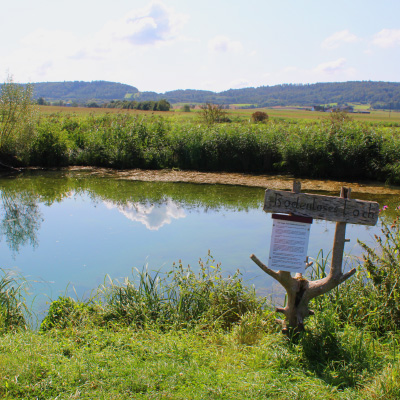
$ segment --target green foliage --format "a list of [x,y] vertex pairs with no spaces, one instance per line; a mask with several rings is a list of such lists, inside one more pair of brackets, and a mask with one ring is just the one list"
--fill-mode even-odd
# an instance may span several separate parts
[[348,112],[339,110],[337,110],[330,113],[330,120],[334,128],[335,127],[340,126],[347,122],[353,121]]
[[173,168],[254,173],[284,173],[302,177],[344,179],[371,179],[395,183],[400,181],[399,165],[400,139],[395,130],[389,134],[385,127],[379,127],[348,121],[295,121],[271,121],[267,124],[254,124],[233,122],[229,124],[218,124],[213,122],[226,120],[218,112],[227,113],[219,106],[210,105],[205,111],[211,113],[204,120],[208,124],[200,124],[193,122],[172,122],[164,117],[123,114],[93,114],[86,116],[55,114],[42,117],[39,123],[34,126],[33,135],[25,148],[24,158],[26,165],[38,165],[50,167],[65,165],[85,165],[118,168]]
[[53,329],[66,329],[67,327],[78,326],[85,324],[90,325],[91,323],[89,317],[93,312],[94,308],[87,302],[76,301],[70,297],[60,297],[51,303],[46,316],[40,326],[40,331],[47,331]]
[[363,265],[371,282],[371,288],[375,296],[375,310],[378,326],[381,331],[394,330],[400,329],[400,284],[399,280],[400,274],[400,234],[399,217],[397,217],[391,226],[383,223],[382,230],[382,236],[375,236],[375,247],[373,248],[361,242],[359,242],[364,250]]
[[[373,247],[361,242],[359,242],[364,251],[362,260],[355,275],[347,281],[325,295],[313,300],[318,315],[323,314],[334,314],[337,318],[337,323],[341,326],[348,324],[373,333],[378,336],[385,335],[389,332],[398,332],[400,327],[400,285],[399,281],[400,271],[400,240],[399,217],[397,217],[390,226],[382,221],[382,236],[375,236],[375,242]],[[328,263],[328,257],[324,258],[323,253],[320,253],[318,258],[314,262],[311,279],[322,279],[327,275]]]
[[148,111],[169,111],[171,107],[170,103],[165,99],[161,99],[158,101],[141,101],[139,102],[135,100],[115,100],[117,101],[112,100],[111,102],[104,105],[105,107],[109,108],[132,109]]
[[205,262],[200,260],[199,270],[197,274],[189,267],[178,266],[174,265],[170,272],[162,276],[157,272],[152,274],[145,267],[142,271],[136,270],[133,279],[126,278],[123,283],[111,280],[100,287],[96,295],[86,302],[78,302],[70,298],[62,297],[52,302],[48,313],[41,326],[41,330],[46,331],[54,328],[63,329],[72,326],[79,326],[86,323],[89,315],[91,321],[99,325],[108,324],[120,324],[142,329],[153,325],[165,330],[176,328],[201,326],[208,327],[230,329],[241,320],[242,316],[251,313],[255,315],[261,315],[265,305],[263,300],[257,298],[254,289],[244,286],[239,273],[227,278],[222,277],[219,266],[210,265],[211,259]]
[[37,135],[33,142],[30,157],[30,165],[50,167],[68,165],[70,144],[68,140],[67,132],[63,130],[61,126],[57,124],[52,124],[48,121],[45,120],[38,125],[37,130]]
[[27,329],[26,317],[29,315],[29,311],[26,305],[23,294],[24,290],[25,281],[16,277],[1,269],[2,275],[0,281],[0,333],[3,333],[20,329]]
[[185,104],[183,105],[181,110],[184,112],[190,112],[191,110],[191,109],[189,104]]
[[217,123],[228,122],[230,122],[229,118],[227,117],[227,113],[224,109],[222,105],[218,104],[215,104],[207,103],[203,105],[202,104],[200,115],[202,120],[205,124],[210,125]]
[[33,86],[29,84],[25,86],[14,83],[13,79],[10,75],[0,89],[0,157],[10,156],[17,157],[25,161],[30,151],[31,143],[35,135],[36,110],[32,102]]
[[368,376],[368,372],[375,370],[380,367],[374,349],[375,341],[369,334],[348,325],[341,329],[338,317],[332,310],[325,310],[324,313],[319,313],[313,319],[307,330],[301,337],[299,343],[299,349],[301,353],[302,361],[307,368],[314,372],[328,383],[339,388],[353,387],[360,384]]

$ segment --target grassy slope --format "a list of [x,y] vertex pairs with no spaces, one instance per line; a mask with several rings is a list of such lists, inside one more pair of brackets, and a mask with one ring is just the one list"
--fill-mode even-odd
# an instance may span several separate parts
[[[389,364],[385,367],[385,356],[376,351],[373,358],[369,356],[352,381],[341,377],[344,368],[351,370],[345,361],[338,360],[326,366],[324,371],[308,362],[302,346],[291,345],[281,334],[265,334],[252,346],[240,344],[234,332],[230,334],[206,332],[184,331],[160,333],[153,330],[135,331],[125,328],[115,331],[100,329],[74,329],[41,334],[30,332],[0,337],[0,378],[0,396],[6,399],[55,399],[132,399],[264,399],[268,398],[279,399],[394,399],[400,394],[398,381],[391,382],[399,373],[399,363]],[[385,355],[390,358],[390,351]]]

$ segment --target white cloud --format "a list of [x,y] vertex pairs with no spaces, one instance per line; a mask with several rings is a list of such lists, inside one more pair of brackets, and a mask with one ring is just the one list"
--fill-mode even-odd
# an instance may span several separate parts
[[160,2],[153,2],[148,6],[141,9],[135,9],[119,20],[109,22],[105,27],[101,33],[101,37],[107,37],[113,40],[121,40],[137,46],[147,46],[170,41],[177,37],[181,29],[187,20],[187,16],[177,13]]
[[229,37],[220,35],[213,38],[213,39],[209,40],[208,45],[209,51],[213,53],[238,53],[242,51],[243,47],[242,43],[239,41],[235,41],[230,39]]
[[319,64],[314,70],[316,73],[321,73],[327,75],[334,75],[342,72],[346,69],[345,64],[346,66],[346,59],[342,58],[340,58],[340,59],[324,63]]
[[38,29],[31,32],[20,41],[20,45],[11,52],[2,56],[0,67],[11,71],[19,82],[36,81],[44,80],[48,81],[67,80],[89,80],[104,79],[114,80],[117,74],[119,80],[129,80],[132,74],[133,59],[141,56],[150,48],[183,40],[179,35],[184,24],[187,20],[187,16],[176,12],[158,1],[150,3],[147,7],[133,10],[118,20],[110,21],[101,29],[89,35],[79,37],[69,31]]
[[331,49],[332,49],[336,48],[345,43],[355,43],[359,41],[359,40],[356,35],[352,34],[349,30],[343,30],[335,33],[330,36],[323,41],[321,45],[322,48]]
[[373,45],[374,44],[380,47],[387,48],[396,46],[400,45],[400,29],[384,29],[374,35],[373,41]]

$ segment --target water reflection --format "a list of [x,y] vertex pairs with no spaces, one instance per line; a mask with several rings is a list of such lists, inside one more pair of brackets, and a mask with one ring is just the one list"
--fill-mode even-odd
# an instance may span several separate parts
[[36,196],[33,193],[25,191],[5,190],[0,191],[1,206],[0,211],[0,242],[4,236],[8,246],[13,253],[19,252],[21,246],[28,244],[34,247],[38,246],[38,241],[37,234],[40,228],[43,218],[38,205]]
[[[49,290],[45,293],[53,298],[59,293],[64,293],[67,287],[76,289],[79,296],[86,294],[103,282],[106,275],[118,278],[129,276],[133,267],[140,268],[147,263],[150,270],[169,270],[173,262],[182,259],[183,264],[196,267],[199,257],[204,257],[210,249],[217,262],[222,263],[224,273],[231,274],[238,269],[243,272],[245,281],[268,293],[269,277],[257,268],[249,257],[253,252],[264,261],[268,255],[271,226],[271,217],[262,211],[265,188],[179,183],[142,182],[90,175],[83,172],[55,171],[33,171],[19,175],[0,178],[0,263],[2,268],[17,268],[23,276],[48,281]],[[334,224],[326,221],[316,221],[312,228],[308,256],[315,258],[321,248],[327,255],[333,244]],[[399,192],[391,194],[354,194],[354,198],[377,201],[381,204],[390,206],[381,218],[393,219],[391,214],[399,203]],[[346,252],[351,252],[358,239],[369,242],[375,233],[379,234],[379,227],[366,227],[349,224],[347,230],[351,243],[346,246]],[[339,195],[337,193],[317,192],[323,194]]]
[[122,206],[109,201],[104,201],[104,203],[108,209],[117,209],[127,218],[132,221],[141,223],[146,226],[147,229],[156,231],[166,224],[170,224],[173,219],[185,218],[186,214],[183,208],[179,204],[168,198],[165,203],[157,204],[147,202],[143,203],[137,202],[128,202]]

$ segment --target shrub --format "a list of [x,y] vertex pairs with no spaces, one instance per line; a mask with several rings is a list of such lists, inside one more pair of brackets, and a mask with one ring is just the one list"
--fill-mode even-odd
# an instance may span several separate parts
[[207,103],[203,105],[202,104],[200,114],[203,121],[205,124],[210,125],[216,123],[226,122],[230,122],[229,118],[227,117],[227,113],[224,109],[222,105]]
[[61,124],[52,124],[48,121],[45,121],[38,126],[37,131],[37,136],[33,142],[30,157],[30,161],[31,165],[43,166],[47,167],[67,165],[69,160],[69,151],[71,146],[68,140],[68,133],[61,129]]
[[68,297],[59,296],[59,298],[51,303],[47,314],[40,326],[40,331],[47,331],[53,329],[64,329],[73,326],[78,326],[84,323],[86,324],[89,320],[88,315],[93,314],[94,308],[90,305],[90,301],[86,302],[80,302]]
[[252,118],[253,122],[264,122],[268,120],[268,114],[265,112],[259,111],[257,111],[252,114]]

